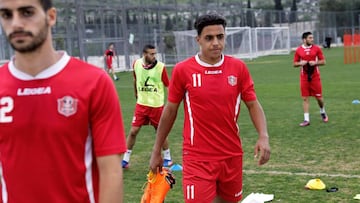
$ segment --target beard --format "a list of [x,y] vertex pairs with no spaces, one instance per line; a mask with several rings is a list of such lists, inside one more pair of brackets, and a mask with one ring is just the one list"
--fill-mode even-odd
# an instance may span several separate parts
[[144,60],[146,64],[153,64],[156,60],[157,59],[153,59],[146,57],[145,56],[145,60]]
[[[48,30],[49,26],[47,21],[46,21],[39,31],[39,33],[35,35],[31,32],[22,30],[23,31],[16,31],[8,35],[8,39],[12,48],[16,51],[22,53],[28,53],[36,51],[40,47],[43,45],[47,38],[49,30],[48,32]],[[17,34],[20,34],[28,36],[32,38],[33,40],[29,43],[25,43],[25,41],[21,40],[19,40],[15,42],[11,42],[12,37]]]
[[306,41],[306,45],[309,46],[310,46],[314,43],[311,41]]

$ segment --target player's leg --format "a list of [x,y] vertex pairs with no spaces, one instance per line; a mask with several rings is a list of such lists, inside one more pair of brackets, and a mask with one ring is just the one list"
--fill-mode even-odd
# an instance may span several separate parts
[[325,110],[325,105],[324,100],[322,94],[322,88],[321,81],[319,80],[315,80],[312,86],[312,91],[316,92],[315,93],[314,95],[317,101],[318,105],[320,109],[320,114],[322,119],[324,123],[328,122],[328,116]]
[[303,106],[304,118],[303,122],[299,124],[302,127],[310,125],[310,118],[309,109],[310,101],[309,103],[310,89],[310,83],[308,81],[304,80],[302,80],[301,83],[301,96],[303,101],[302,106]]
[[135,145],[137,135],[139,132],[141,128],[140,126],[132,126],[130,130],[129,134],[126,141],[127,145],[127,148],[131,150],[132,150],[134,145]]
[[110,73],[111,71],[112,64],[112,60],[108,57],[106,57],[105,61],[106,59],[106,64],[107,72]]
[[127,152],[124,153],[124,156],[122,162],[122,167],[124,168],[128,168],[129,166],[131,153],[136,141],[137,134],[139,133],[141,126],[146,124],[148,123],[147,110],[146,108],[140,105],[136,104],[133,118],[131,126],[131,128],[127,137]]
[[123,168],[127,168],[131,165],[129,165],[130,161],[130,157],[132,152],[132,150],[135,144],[137,135],[139,132],[141,127],[139,126],[132,126],[126,140],[127,146],[127,150],[124,154],[122,162],[122,166]]
[[118,80],[118,77],[116,75],[112,65],[112,58],[110,57],[108,57],[107,61],[106,61],[109,73],[111,73],[113,77],[114,80]]
[[[163,107],[159,107],[155,108],[152,108],[151,112],[149,115],[150,122],[153,127],[154,127],[156,131],[160,120],[160,119],[163,109]],[[168,138],[166,138],[162,147],[163,151],[163,160],[164,158],[163,166],[165,167],[169,167],[173,164],[170,151],[169,145]]]
[[242,198],[242,159],[243,161],[242,156],[235,156],[237,157],[232,157],[222,161],[221,163],[222,165],[221,169],[222,169],[218,180],[217,195],[217,196],[213,202],[214,203],[234,203],[239,202]]
[[211,202],[215,199],[216,195],[216,184],[217,186],[216,180],[219,173],[219,166],[218,162],[201,162],[183,159],[183,185],[184,203],[207,203]]
[[113,75],[113,79],[116,80],[118,80],[119,79],[115,73],[115,72],[114,68],[109,69],[111,70],[111,74]]
[[165,167],[169,167],[174,164],[173,163],[171,156],[169,145],[168,138],[166,138],[162,147],[163,151],[163,156],[164,160],[163,165]]

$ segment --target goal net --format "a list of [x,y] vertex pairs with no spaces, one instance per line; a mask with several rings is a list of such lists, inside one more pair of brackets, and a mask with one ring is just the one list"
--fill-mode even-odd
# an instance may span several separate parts
[[273,55],[280,54],[289,54],[291,49],[290,48],[290,35],[289,28],[287,27],[258,27],[253,30],[254,34],[255,46],[255,52],[257,56]]
[[[239,58],[245,58],[250,59],[265,55],[282,54],[290,54],[290,36],[288,27],[261,27],[257,28],[243,27],[226,27],[226,42],[224,53]],[[188,30],[184,31],[174,31],[177,61],[180,61],[192,56],[199,52],[199,47],[195,38],[197,34],[195,30]]]

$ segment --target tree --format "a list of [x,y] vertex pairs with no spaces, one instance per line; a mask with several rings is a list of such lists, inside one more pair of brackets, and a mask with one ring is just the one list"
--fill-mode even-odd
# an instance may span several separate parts
[[255,27],[257,26],[256,23],[256,19],[254,13],[254,12],[251,8],[251,0],[248,0],[247,3],[246,18],[246,25],[251,27]]
[[292,3],[290,16],[290,20],[289,18],[290,23],[296,22],[297,20],[297,0],[293,0]]
[[173,28],[173,21],[172,23],[171,19],[169,15],[167,15],[165,23],[165,30],[168,31],[172,30]]
[[285,15],[283,7],[282,2],[281,0],[274,0],[275,5],[275,9],[277,12],[277,16],[276,14],[275,21],[276,23],[280,23],[285,22]]
[[[336,26],[345,27],[351,27],[357,24],[359,24],[358,19],[359,21],[358,17],[360,14],[359,9],[360,11],[360,0],[345,1],[341,0],[320,0],[320,10],[322,14],[320,18],[320,23],[325,27],[330,27],[336,25]],[[346,12],[344,14],[344,11],[348,11]]]

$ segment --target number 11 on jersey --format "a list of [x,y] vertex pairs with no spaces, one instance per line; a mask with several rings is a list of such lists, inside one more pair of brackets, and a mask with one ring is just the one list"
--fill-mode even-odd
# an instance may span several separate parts
[[189,200],[194,200],[195,198],[195,186],[193,185],[187,185],[186,188],[186,199]]
[[201,74],[197,73],[198,74],[193,73],[195,74],[192,74],[193,83],[193,87],[201,87],[201,83],[202,85],[201,80]]

